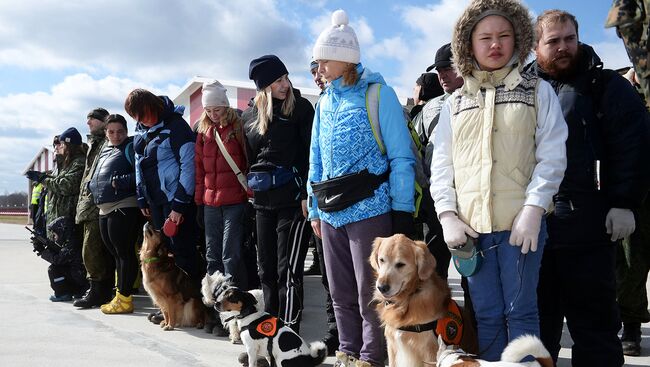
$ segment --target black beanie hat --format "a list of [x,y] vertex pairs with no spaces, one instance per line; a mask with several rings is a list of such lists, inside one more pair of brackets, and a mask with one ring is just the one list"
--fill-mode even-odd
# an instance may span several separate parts
[[445,92],[439,82],[438,75],[435,73],[424,73],[417,79],[416,84],[421,86],[420,92],[419,99],[423,101],[427,101],[441,95]]
[[59,135],[59,141],[67,144],[80,145],[82,144],[82,139],[80,134],[76,128],[72,127],[66,129],[63,133]]
[[105,119],[109,114],[109,113],[106,109],[99,107],[94,109],[87,114],[87,118],[94,118],[101,121],[104,121]]
[[280,77],[289,73],[281,60],[276,55],[265,55],[251,61],[249,68],[249,78],[255,82],[258,91],[264,90],[267,87]]

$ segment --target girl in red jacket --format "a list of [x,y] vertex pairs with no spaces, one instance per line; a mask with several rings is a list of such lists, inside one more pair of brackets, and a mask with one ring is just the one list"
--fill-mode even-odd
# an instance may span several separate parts
[[[217,270],[232,277],[234,284],[244,289],[246,288],[246,273],[240,261],[243,238],[243,224],[247,195],[245,184],[245,174],[247,170],[247,163],[243,128],[243,124],[236,111],[230,107],[224,86],[216,80],[202,84],[202,103],[204,111],[199,121],[198,132],[195,148],[195,168],[196,179],[195,200],[196,204],[203,207],[203,222],[205,230],[207,270],[208,274],[212,274]],[[223,149],[229,154],[224,154]]]

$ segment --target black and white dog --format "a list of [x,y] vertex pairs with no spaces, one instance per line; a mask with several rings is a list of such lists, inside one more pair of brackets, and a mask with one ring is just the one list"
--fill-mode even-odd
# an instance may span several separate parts
[[[202,300],[204,304],[212,309],[217,313],[215,307],[216,299],[215,295],[232,286],[231,278],[217,271],[211,275],[206,274],[201,283]],[[224,328],[224,329],[228,329],[230,341],[234,344],[241,344],[240,332],[236,322],[232,316],[225,313],[218,313],[215,317],[219,317]],[[214,327],[215,320],[211,326]],[[206,327],[210,326],[207,322]]]
[[319,366],[327,356],[327,348],[324,343],[316,341],[308,344],[296,333],[279,319],[270,315],[264,311],[263,297],[261,290],[244,291],[225,283],[218,287],[214,288],[213,296],[215,309],[221,313],[227,313],[234,316],[240,331],[240,335],[248,356],[248,361],[257,361],[259,357],[266,357],[269,361],[271,366],[294,367]]

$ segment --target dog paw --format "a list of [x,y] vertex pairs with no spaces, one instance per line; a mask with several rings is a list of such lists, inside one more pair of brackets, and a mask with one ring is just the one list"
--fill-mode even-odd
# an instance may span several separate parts
[[168,331],[174,330],[174,326],[170,325],[165,325],[163,328],[163,330]]

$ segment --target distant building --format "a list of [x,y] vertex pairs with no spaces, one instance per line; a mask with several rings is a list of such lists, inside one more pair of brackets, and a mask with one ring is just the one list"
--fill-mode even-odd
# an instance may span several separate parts
[[[201,102],[201,87],[204,82],[214,80],[214,78],[195,76],[182,88],[178,96],[173,99],[174,105],[185,105],[185,111],[184,118],[188,121],[191,127],[199,119],[203,110]],[[242,111],[248,108],[248,104],[251,98],[254,98],[256,91],[255,84],[251,81],[237,81],[219,80],[226,89],[231,107],[240,109]],[[315,88],[309,88],[295,87],[300,90],[302,96],[315,104],[319,97],[320,91]]]

